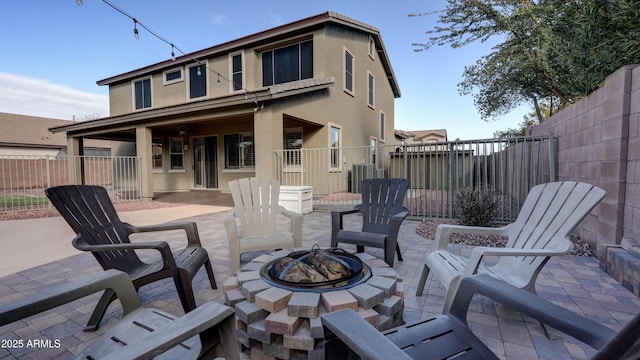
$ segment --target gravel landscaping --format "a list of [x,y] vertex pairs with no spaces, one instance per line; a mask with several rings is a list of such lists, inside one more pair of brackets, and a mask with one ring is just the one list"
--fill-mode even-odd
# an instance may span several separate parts
[[[450,242],[478,246],[503,247],[506,242],[506,237],[489,235],[466,234],[452,233]],[[441,219],[437,220],[425,220],[417,227],[416,232],[419,235],[427,239],[434,239],[437,226],[440,224],[456,224],[456,220],[450,220]],[[577,236],[572,236],[571,239],[574,244],[574,248],[570,254],[580,256],[594,257],[596,254],[595,250],[588,244],[581,241]]]

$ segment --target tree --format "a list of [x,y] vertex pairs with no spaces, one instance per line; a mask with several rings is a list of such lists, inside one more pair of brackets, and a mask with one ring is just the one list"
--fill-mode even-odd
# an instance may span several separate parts
[[439,15],[438,25],[427,31],[428,39],[427,43],[415,44],[418,51],[426,50],[433,46],[449,45],[455,49],[476,41],[484,41],[496,37],[503,41],[491,49],[490,53],[464,69],[463,81],[458,84],[459,92],[464,95],[471,94],[483,120],[495,118],[510,112],[513,108],[527,102],[532,104],[539,122],[546,118],[541,104],[549,103],[548,110],[555,112],[580,99],[599,87],[607,76],[624,65],[640,62],[640,0],[449,0],[445,10],[418,15]]
[[558,111],[558,105],[554,105],[555,103],[548,101],[546,101],[541,104],[537,110],[523,116],[523,121],[519,123],[517,128],[508,128],[507,130],[497,131],[493,133],[493,138],[505,138],[522,136],[526,136],[526,130],[531,127],[540,123],[548,118]]

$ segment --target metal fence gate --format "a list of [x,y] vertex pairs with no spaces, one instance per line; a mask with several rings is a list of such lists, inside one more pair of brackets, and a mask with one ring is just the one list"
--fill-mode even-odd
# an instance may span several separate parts
[[106,188],[114,202],[139,199],[141,184],[138,176],[140,163],[136,157],[108,156],[62,156],[0,155],[0,211],[16,211],[46,208],[51,206],[44,193],[44,189],[53,186],[70,184],[70,167],[80,166],[84,175],[83,183],[89,185],[100,185]]

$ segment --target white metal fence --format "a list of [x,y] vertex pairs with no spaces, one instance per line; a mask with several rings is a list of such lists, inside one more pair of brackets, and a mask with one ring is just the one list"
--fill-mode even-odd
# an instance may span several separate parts
[[0,212],[28,210],[47,208],[51,206],[44,193],[44,189],[53,186],[71,184],[70,177],[70,167],[80,166],[84,175],[83,183],[89,185],[100,185],[106,188],[114,202],[138,199],[141,185],[138,178],[139,168],[139,160],[133,157],[91,156],[42,156],[20,155],[0,155]]
[[499,221],[509,222],[514,220],[525,197],[532,185],[555,180],[555,152],[552,137],[519,137],[514,138],[415,144],[390,146],[386,145],[346,148],[288,150],[276,151],[274,155],[275,174],[282,185],[313,186],[313,209],[319,212],[355,206],[360,200],[360,183],[363,179],[389,177],[406,178],[411,182],[404,204],[410,209],[410,216],[422,218],[435,217],[453,218],[453,198],[459,189],[467,187],[490,189],[500,195]]

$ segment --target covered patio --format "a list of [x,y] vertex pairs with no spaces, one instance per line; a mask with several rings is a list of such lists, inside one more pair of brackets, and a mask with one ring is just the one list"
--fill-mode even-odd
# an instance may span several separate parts
[[[537,291],[541,297],[589,317],[614,329],[618,329],[640,310],[640,299],[600,269],[596,258],[565,256],[551,258],[538,278]],[[506,359],[586,359],[595,351],[578,341],[559,333],[560,340],[548,340],[539,324],[485,298],[476,297],[468,313],[470,328],[500,357]],[[112,304],[99,330],[94,333],[81,331],[98,300],[95,296],[0,328],[0,339],[45,339],[60,340],[60,348],[46,348],[0,349],[0,359],[25,359],[70,358],[87,342],[107,329],[120,318],[121,313],[118,301]],[[406,322],[412,322],[441,311],[446,289],[435,279],[429,278],[423,296],[417,298],[415,294],[424,258],[433,248],[434,242],[415,234],[419,221],[405,220],[400,230],[399,241],[405,261],[395,263],[394,268],[403,279],[404,303],[404,318]],[[0,278],[0,303],[5,303],[53,284],[74,280],[85,275],[103,271],[90,253],[79,253],[76,255]],[[225,210],[181,219],[196,221],[203,246],[208,250],[220,289],[212,290],[202,269],[193,282],[197,304],[209,301],[226,302],[222,283],[231,275],[228,248],[223,222]],[[175,314],[183,314],[182,309],[171,278],[143,287],[139,293],[144,305],[157,307]],[[303,229],[303,247],[310,247],[315,244],[329,246],[331,221],[329,213],[315,212],[304,216]],[[179,246],[183,238],[179,233],[169,232],[153,239],[167,241],[173,246]],[[471,247],[456,244],[456,250],[467,254]],[[366,249],[373,255],[382,257],[381,250]],[[243,255],[243,262],[249,261],[251,256]]]

